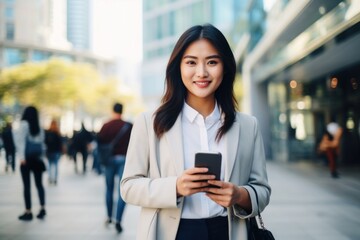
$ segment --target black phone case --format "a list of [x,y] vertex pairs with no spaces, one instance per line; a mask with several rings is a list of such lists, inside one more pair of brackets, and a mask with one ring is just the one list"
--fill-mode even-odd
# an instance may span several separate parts
[[212,174],[216,176],[215,180],[220,180],[221,167],[221,163],[222,159],[221,153],[206,153],[200,152],[195,154],[195,167],[205,167],[209,169],[208,173],[205,174]]

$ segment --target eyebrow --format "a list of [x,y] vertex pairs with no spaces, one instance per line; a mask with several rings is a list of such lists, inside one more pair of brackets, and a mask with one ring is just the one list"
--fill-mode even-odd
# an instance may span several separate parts
[[[211,59],[216,58],[220,59],[222,58],[218,55],[211,55],[204,58],[207,59]],[[186,55],[182,58],[184,59],[189,58],[193,59],[197,59],[197,57],[196,56]]]

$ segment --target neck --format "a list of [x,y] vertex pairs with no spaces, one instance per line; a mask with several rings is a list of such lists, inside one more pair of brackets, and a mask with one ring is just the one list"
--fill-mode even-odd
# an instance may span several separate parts
[[195,100],[192,101],[188,99],[186,102],[187,102],[187,104],[197,111],[205,118],[210,115],[213,111],[215,107],[215,99],[207,100],[203,99],[199,99]]
[[121,119],[121,114],[117,113],[113,113],[113,119]]

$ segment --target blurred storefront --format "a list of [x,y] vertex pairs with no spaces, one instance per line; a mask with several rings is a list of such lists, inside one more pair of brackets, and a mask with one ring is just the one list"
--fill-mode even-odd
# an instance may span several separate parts
[[333,1],[320,0],[294,1],[277,1],[269,15],[269,24],[263,38],[253,51],[246,59],[243,66],[244,83],[250,97],[243,107],[258,118],[263,132],[267,155],[274,160],[291,161],[303,159],[318,160],[317,147],[327,123],[334,120],[344,129],[339,160],[342,164],[360,164],[360,115],[360,5],[360,0],[344,1]]

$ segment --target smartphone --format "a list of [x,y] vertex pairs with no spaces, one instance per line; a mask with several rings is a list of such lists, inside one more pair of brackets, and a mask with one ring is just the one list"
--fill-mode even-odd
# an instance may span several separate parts
[[221,165],[222,157],[221,153],[200,152],[199,152],[195,154],[195,167],[204,167],[208,168],[208,172],[204,174],[210,174],[215,175],[215,180],[220,180],[221,169]]

